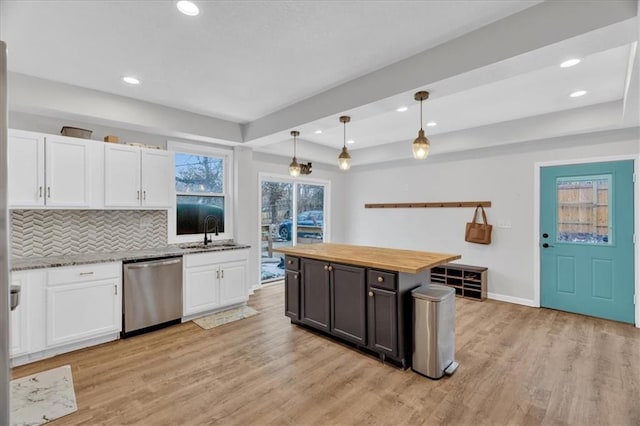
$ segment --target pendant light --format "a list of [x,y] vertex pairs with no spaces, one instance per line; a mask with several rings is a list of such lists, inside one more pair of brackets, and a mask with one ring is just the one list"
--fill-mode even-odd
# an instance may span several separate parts
[[296,137],[300,135],[299,131],[294,130],[289,133],[293,136],[294,140],[294,154],[292,160],[292,161],[289,166],[289,172],[290,176],[294,177],[298,177],[300,174],[301,169],[300,165],[297,161],[296,156]]
[[346,123],[350,122],[350,116],[342,116],[339,118],[340,122],[344,124],[344,132],[343,147],[341,152],[338,157],[339,165],[340,170],[349,170],[351,166],[351,157],[346,147]]
[[415,93],[414,98],[416,101],[420,101],[420,119],[421,127],[418,136],[414,141],[412,145],[413,157],[420,160],[424,159],[428,156],[430,145],[429,141],[425,135],[422,126],[422,104],[424,100],[428,99],[429,95],[428,91],[422,91]]

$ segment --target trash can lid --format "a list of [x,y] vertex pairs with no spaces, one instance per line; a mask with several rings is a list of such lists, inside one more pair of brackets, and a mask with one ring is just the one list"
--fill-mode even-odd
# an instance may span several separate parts
[[412,290],[412,296],[415,298],[438,302],[446,299],[451,296],[455,293],[454,289],[443,285],[433,284],[424,284]]

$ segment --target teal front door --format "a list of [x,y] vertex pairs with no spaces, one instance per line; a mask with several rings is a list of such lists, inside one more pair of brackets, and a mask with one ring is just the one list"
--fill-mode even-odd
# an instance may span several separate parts
[[622,161],[547,167],[541,168],[540,183],[540,212],[541,306],[576,313],[630,323],[634,323],[634,241],[634,186],[633,181],[634,161]]

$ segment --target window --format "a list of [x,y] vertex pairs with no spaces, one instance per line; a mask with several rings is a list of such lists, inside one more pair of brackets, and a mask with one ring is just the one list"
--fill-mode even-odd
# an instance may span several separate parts
[[218,232],[218,238],[232,238],[229,225],[229,210],[231,203],[229,197],[230,181],[231,151],[220,151],[197,145],[192,146],[179,143],[169,143],[170,149],[175,150],[174,163],[176,206],[169,218],[169,236],[172,242],[194,241],[200,239],[205,231],[205,221],[207,217],[211,217],[207,222],[207,232],[212,234],[213,239]]

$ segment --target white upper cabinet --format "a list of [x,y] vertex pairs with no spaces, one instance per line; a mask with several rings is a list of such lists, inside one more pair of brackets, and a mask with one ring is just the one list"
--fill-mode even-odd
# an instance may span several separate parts
[[89,156],[90,148],[87,142],[73,138],[61,137],[46,137],[45,159],[46,205],[61,207],[84,207],[89,208],[91,203],[91,196],[90,192],[91,180],[89,172]]
[[103,152],[100,142],[60,136],[46,135],[30,132],[10,130],[8,142],[8,199],[10,208],[27,208],[40,207],[63,208],[101,208],[103,204],[102,185],[103,174],[102,161]]
[[122,145],[115,145],[109,144],[105,146],[105,207],[139,207],[141,195],[140,192],[140,180],[141,168],[140,151],[138,148]]
[[147,150],[143,149],[141,153],[142,175],[141,179],[142,199],[142,205],[146,207],[167,208],[172,204],[172,191],[174,179],[173,176],[173,163],[170,151],[156,150]]
[[173,181],[172,168],[172,161],[170,152],[161,150],[155,150],[119,145],[105,145],[105,207],[125,207],[166,208],[170,207],[172,199],[171,185]]
[[8,141],[8,195],[9,205],[13,207],[23,207],[44,206],[45,200],[44,195],[45,187],[44,164],[45,160],[44,135],[36,133],[10,130]]

